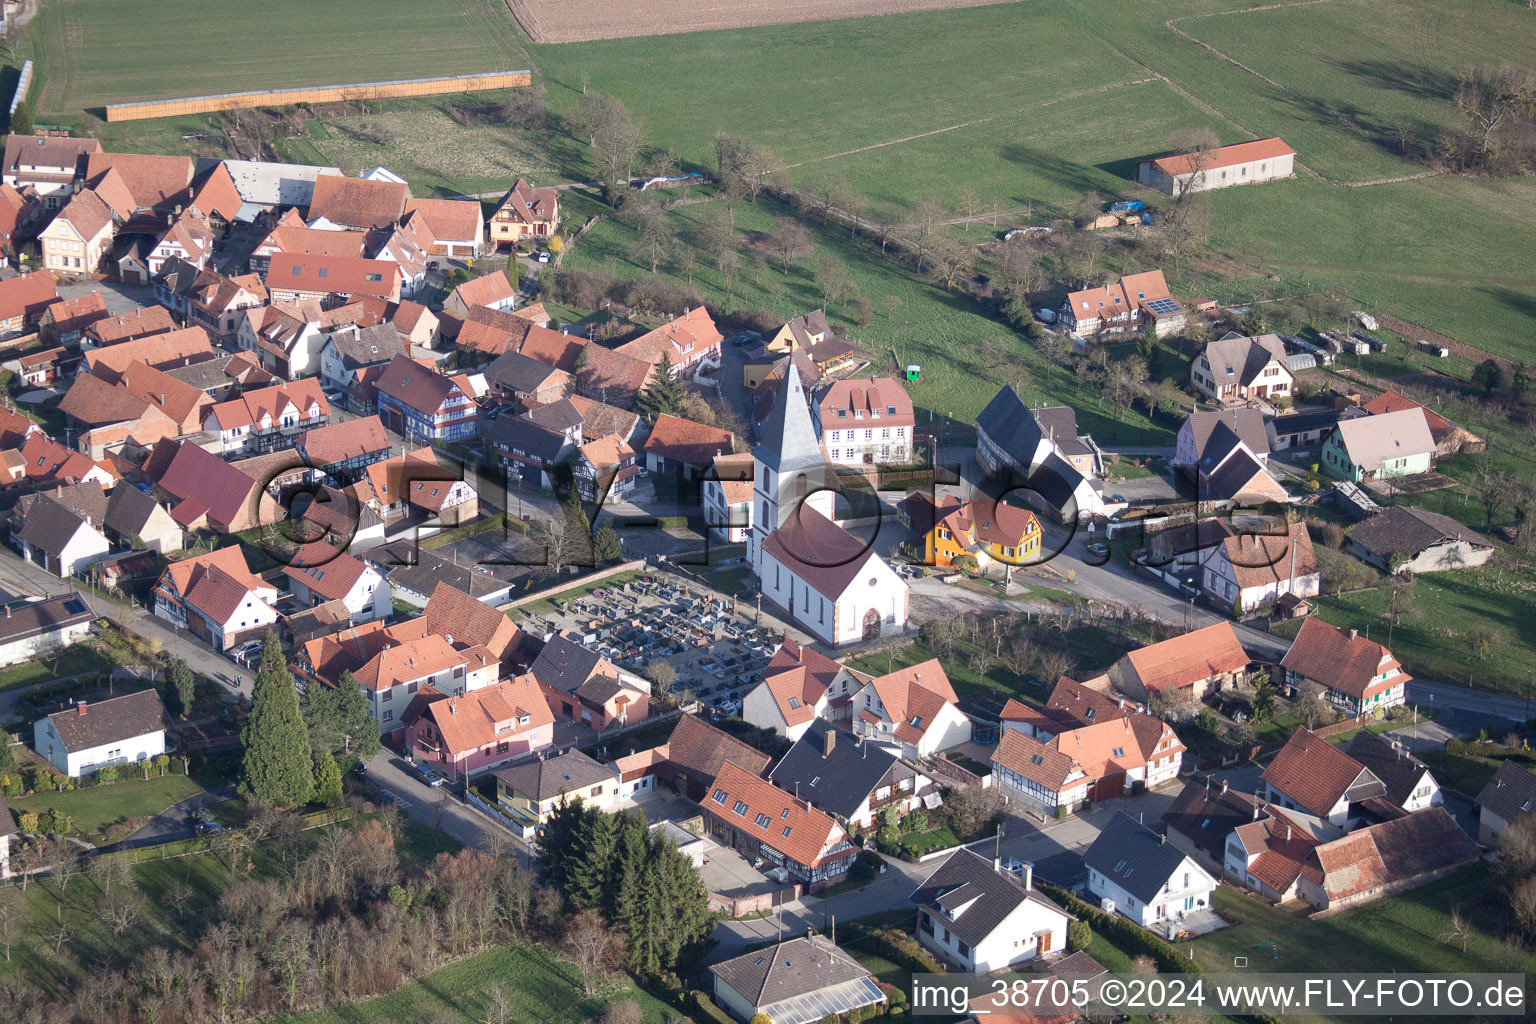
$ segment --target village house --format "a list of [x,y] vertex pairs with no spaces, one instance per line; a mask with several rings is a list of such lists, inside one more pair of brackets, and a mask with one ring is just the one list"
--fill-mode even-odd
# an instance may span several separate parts
[[613,810],[620,800],[619,777],[613,768],[600,763],[577,749],[572,748],[561,753],[544,755],[495,771],[497,808],[524,826],[526,835],[541,825],[562,802],[578,803],[603,811]]
[[635,451],[615,436],[610,435],[584,444],[578,448],[572,461],[573,482],[582,500],[594,502],[623,501],[633,491],[641,473]]
[[1414,407],[1375,415],[1350,417],[1340,420],[1324,442],[1320,461],[1323,471],[1332,477],[1357,483],[1428,472],[1433,466],[1436,447],[1423,408]]
[[811,413],[827,457],[833,464],[848,465],[902,464],[913,460],[915,417],[911,400],[901,382],[887,376],[836,381],[812,399]]
[[214,253],[215,230],[208,216],[194,205],[180,214],[166,214],[166,227],[156,236],[140,235],[117,260],[118,278],[126,283],[147,285],[163,271],[168,261],[173,259],[203,269]]
[[1208,694],[1244,684],[1251,658],[1244,649],[1230,623],[1221,622],[1126,653],[1109,668],[1107,675],[1115,690],[1139,702],[1146,703],[1159,699],[1187,704],[1201,699]]
[[561,467],[568,463],[576,447],[569,433],[540,425],[526,414],[522,416],[501,416],[491,422],[486,431],[487,441],[496,452],[503,468],[537,487],[552,488]]
[[296,447],[307,465],[343,482],[353,482],[369,465],[390,457],[392,446],[378,416],[368,416],[311,429],[302,434]]
[[103,525],[106,536],[120,549],[126,550],[141,546],[146,549],[162,555],[181,550],[185,545],[185,534],[166,508],[149,493],[136,487],[121,486],[113,488],[108,500]]
[[300,607],[312,607],[330,601],[340,601],[348,613],[352,625],[385,618],[392,614],[391,587],[379,573],[354,556],[318,540],[301,546],[282,570]]
[[70,590],[56,596],[29,598],[6,603],[4,613],[0,618],[0,666],[14,665],[67,646],[89,635],[96,618],[79,592]]
[[729,431],[668,414],[663,414],[657,418],[643,447],[648,471],[654,474],[675,474],[686,481],[702,477],[717,456],[731,454],[735,436]]
[[165,734],[169,718],[155,689],[147,689],[91,704],[81,701],[67,709],[37,720],[34,726],[34,750],[65,776],[76,778],[98,772],[105,767],[149,761],[167,751]]
[[1177,846],[1120,810],[1116,812],[1083,856],[1089,870],[1088,889],[1102,900],[1109,900],[1114,910],[1146,928],[1163,930],[1168,936],[1177,931],[1180,918],[1209,908],[1219,880]]
[[44,493],[32,501],[20,529],[13,536],[23,558],[62,578],[71,577],[110,552],[110,543],[100,531],[100,518],[93,518],[89,513],[81,514]]
[[416,762],[429,765],[450,780],[467,779],[498,768],[511,760],[548,747],[553,741],[553,718],[536,687],[526,677],[493,683],[453,697],[440,692],[431,683],[422,685],[405,714],[406,748]]
[[[415,539],[408,535],[405,539],[383,544],[372,542],[362,556],[389,580],[395,601],[414,608],[424,608],[431,604],[431,597],[444,588],[491,609],[510,600],[515,577],[505,571],[485,571],[486,567],[456,563],[432,550],[418,545]],[[458,637],[464,630],[449,623],[441,627]],[[510,620],[504,614],[496,613],[509,624]],[[358,548],[358,542],[353,540],[353,549]]]
[[935,658],[870,679],[852,693],[851,706],[854,732],[868,742],[890,745],[906,757],[925,757],[967,741],[971,738],[971,721],[958,707],[958,698],[939,661]]
[[66,448],[39,431],[28,433],[20,442],[20,447],[6,450],[0,463],[0,486],[10,489],[25,487],[33,489],[58,483],[97,482],[104,487],[112,487],[118,479],[108,468],[78,452]]
[[493,394],[516,411],[525,411],[534,407],[557,402],[566,397],[573,383],[572,375],[522,353],[508,350],[499,356],[484,369],[484,374]]
[[306,310],[294,305],[271,305],[248,310],[240,320],[237,331],[237,346],[242,351],[255,355],[267,371],[286,379],[296,379],[313,372],[320,359],[324,343],[324,336],[315,309]]
[[1282,534],[1247,532],[1226,538],[1209,553],[1202,566],[1202,590],[1213,606],[1224,608],[1237,618],[1288,602],[1296,602],[1320,594],[1320,571],[1313,543],[1304,523],[1291,523]]
[[1388,649],[1359,635],[1355,629],[1347,631],[1315,618],[1307,618],[1280,664],[1289,685],[1302,686],[1311,683],[1320,688],[1317,697],[1354,716],[1386,710],[1406,703],[1406,685],[1411,679]]
[[251,573],[241,547],[237,545],[172,562],[166,567],[155,587],[154,615],[186,629],[218,650],[228,650],[248,641],[261,639],[277,622],[278,589]]
[[3,168],[0,168],[0,178],[4,184],[18,188],[31,186],[46,210],[58,209],[67,202],[86,156],[101,151],[100,142],[91,138],[10,134],[6,138]]
[[1074,918],[1033,886],[1033,867],[1025,863],[1020,877],[1004,870],[996,859],[990,860],[966,848],[952,853],[909,897],[918,908],[917,941],[963,972],[986,973],[1065,951],[1068,925]]
[[186,312],[189,321],[206,329],[221,344],[227,346],[241,333],[242,325],[249,319],[262,317],[262,308],[268,303],[269,293],[254,274],[231,278],[203,268],[197,274],[185,294]]
[[1284,344],[1276,334],[1265,334],[1251,337],[1230,333],[1224,337],[1207,345],[1191,364],[1191,381],[1196,390],[1218,404],[1239,404],[1254,399],[1276,404],[1276,400],[1289,400],[1294,380],[1288,365]]
[[176,325],[165,306],[154,305],[118,314],[109,313],[106,317],[99,318],[86,327],[80,339],[80,347],[87,350],[134,340],[144,337],[168,333],[176,329]]
[[227,534],[241,532],[256,526],[261,482],[193,443],[166,439],[157,444],[145,464],[144,471],[177,523],[188,532],[205,529]]
[[63,347],[58,347],[22,355],[17,358],[18,369],[17,374],[22,381],[33,387],[45,387],[60,379],[66,372],[66,363],[71,361],[71,351]]
[[751,861],[759,858],[784,871],[789,882],[816,892],[844,877],[859,853],[845,829],[834,818],[729,761],[722,763],[708,796],[700,800],[708,836]]
[[485,220],[480,202],[476,200],[461,200],[408,198],[405,205],[405,213],[423,218],[433,238],[430,254],[478,260],[482,254],[485,235]]
[[[86,155],[85,180],[88,187],[102,192],[110,182],[124,197],[123,202],[131,213],[161,213],[174,210],[176,205],[186,205],[193,179],[194,163],[186,156],[97,152]],[[162,222],[159,217],[151,217],[155,222]]]
[[[657,366],[646,361],[597,344],[565,344],[565,352],[574,353],[569,359],[570,371],[574,373],[577,393],[600,402],[631,409],[648,387]],[[534,336],[531,332],[518,351],[540,358],[546,357],[533,349]],[[567,368],[567,360],[563,357],[551,363],[563,369]]]
[[133,364],[141,363],[162,371],[166,371],[215,358],[207,331],[200,327],[194,326],[132,340],[84,352],[82,356],[81,369],[98,377],[110,384],[117,384]]
[[1217,781],[1208,775],[1197,776],[1186,783],[1163,816],[1169,841],[1199,861],[1206,869],[1219,875],[1225,871],[1228,836],[1237,828],[1257,820],[1262,799],[1229,787],[1227,779]]
[[560,215],[558,190],[548,187],[535,188],[520,177],[498,204],[489,221],[489,241],[499,248],[520,246],[526,239],[543,240],[553,236],[557,232]]
[[384,521],[390,522],[415,513],[449,526],[469,521],[478,514],[478,496],[470,482],[464,479],[462,467],[445,463],[445,457],[430,447],[422,447],[367,466],[359,481],[362,488],[359,494]]
[[1010,699],[1001,714],[1002,735],[992,758],[992,777],[1000,792],[1051,815],[1076,809],[1090,801],[1097,802],[1168,783],[1178,777],[1185,749],[1169,725],[1066,678],[1058,681],[1044,710],[1036,710]]
[[1137,181],[1176,198],[1187,192],[1196,192],[1288,178],[1294,175],[1295,151],[1277,137],[1157,158],[1139,163]]
[[1444,796],[1431,771],[1397,740],[1362,729],[1354,735],[1345,751],[1369,770],[1386,786],[1385,799],[1410,814],[1443,804]]
[[1343,751],[1306,729],[1298,729],[1261,773],[1266,801],[1283,808],[1299,810],[1336,826],[1345,827],[1361,813],[1361,804],[1385,796],[1385,785],[1370,770]]
[[322,309],[334,309],[360,297],[374,297],[393,302],[401,300],[402,278],[400,265],[390,261],[288,253],[280,253],[272,255],[266,283],[272,303],[295,303],[304,300],[318,301]]
[[467,317],[471,310],[481,307],[510,313],[516,304],[518,291],[509,281],[504,271],[499,269],[487,274],[464,282],[453,289],[443,303],[443,309],[448,313],[461,318]]
[[1186,317],[1185,309],[1171,296],[1162,271],[1154,270],[1126,276],[1102,286],[1069,293],[1060,310],[1060,323],[1068,331],[1081,337],[1121,334],[1141,329],[1143,323],[1152,321],[1157,337],[1163,337],[1183,328]]
[[91,374],[79,374],[59,404],[58,409],[64,416],[78,448],[93,459],[103,458],[107,452],[131,443],[137,446],[149,446],[164,438],[179,436],[182,432],[173,419],[149,401],[132,393],[124,387],[116,387]]
[[825,937],[812,932],[708,967],[713,1001],[737,1021],[746,1022],[763,1017],[777,1024],[808,1024],[828,1016],[854,1020],[853,1013],[873,1014],[888,999],[871,972]]
[[[758,728],[768,729],[793,741],[802,737],[818,718],[839,718],[846,722],[852,694],[864,681],[849,669],[814,650],[787,638],[763,669],[763,680],[743,697],[741,717]],[[838,715],[832,706],[835,701],[842,713]]]
[[369,414],[377,411],[377,394],[373,384],[377,376],[396,356],[409,356],[408,345],[392,324],[385,323],[367,326],[350,325],[324,333],[320,353],[320,374],[325,383],[344,394],[348,408],[353,412]]
[[19,333],[37,324],[48,307],[59,299],[53,274],[44,272],[28,273],[0,281],[0,334],[12,334]]
[[0,184],[0,246],[14,246],[22,232],[27,231],[42,214],[44,208],[35,191],[29,187],[20,189],[8,184]]
[[43,254],[43,264],[46,270],[58,276],[90,277],[101,273],[112,248],[121,219],[119,213],[94,191],[86,190],[74,195],[39,234],[39,245]]
[[715,456],[711,468],[703,475],[701,501],[704,507],[705,524],[716,538],[728,544],[745,543],[752,529],[753,457],[749,454]]
[[936,522],[924,539],[925,564],[941,567],[953,567],[957,559],[968,556],[975,564],[975,571],[985,573],[994,561],[1006,566],[1025,565],[1036,559],[1040,554],[1043,534],[1039,521],[1032,512],[983,497],[979,499],[942,505],[936,511]]
[[359,231],[325,230],[306,227],[295,211],[289,210],[252,251],[247,263],[248,270],[265,282],[269,275],[271,258],[278,253],[301,253],[320,256],[336,256],[350,258],[363,258],[368,234]]
[[401,182],[326,175],[314,178],[307,210],[309,226],[332,230],[366,231],[392,228],[405,214],[406,202],[412,197],[409,188]]
[[699,306],[682,314],[665,324],[619,346],[615,352],[658,368],[665,362],[670,368],[670,375],[676,379],[695,374],[706,367],[717,368],[720,363],[723,337],[706,308]]
[[70,299],[62,299],[49,305],[39,319],[38,330],[42,339],[50,344],[63,345],[74,345],[78,343],[84,331],[94,323],[109,316],[103,295],[99,292],[92,291]]
[[404,356],[396,356],[382,371],[374,383],[378,396],[379,417],[387,428],[416,443],[472,437],[477,433],[478,406],[453,378],[447,377]]
[[[1238,433],[1226,424],[1218,423],[1210,432],[1198,462],[1186,469],[1186,474],[1193,478],[1199,503],[1208,508],[1235,505],[1252,507],[1267,503],[1285,503],[1290,498],[1286,489],[1267,469],[1267,453],[1262,455],[1250,447]],[[1260,426],[1257,437],[1268,440]]]
[[[818,309],[788,321],[763,344],[763,352],[774,359],[795,354],[802,354],[815,368],[818,375],[824,375],[850,361],[857,353],[857,344],[835,334],[829,324],[824,310]],[[754,387],[762,381],[748,379],[747,386]]]
[[1495,549],[1493,542],[1448,516],[1406,505],[1393,505],[1350,530],[1344,550],[1385,572],[1418,574],[1484,565],[1493,556]]
[[1188,416],[1177,434],[1172,466],[1192,470],[1210,458],[1221,457],[1223,448],[1233,443],[1228,436],[1235,437],[1257,461],[1266,466],[1272,450],[1264,417],[1256,408],[1236,407],[1213,411],[1195,411]]
[[1496,848],[1501,847],[1503,834],[1511,824],[1531,814],[1536,805],[1536,774],[1512,758],[1503,761],[1494,775],[1479,792],[1476,803],[1479,809],[1479,822],[1478,841],[1483,845]]
[[1285,451],[1300,454],[1319,450],[1324,441],[1339,421],[1339,410],[1328,408],[1303,410],[1271,418],[1264,422],[1271,452]]
[[755,748],[693,715],[682,715],[665,744],[656,751],[659,756],[654,770],[661,779],[674,785],[680,794],[691,800],[702,801],[714,788],[716,779],[727,762],[753,776],[760,776],[768,770],[773,760]]
[[1075,417],[1057,416],[1058,408],[1031,410],[1008,385],[1002,388],[977,418],[977,463],[992,478],[1013,489],[1016,495],[1064,522],[1103,512],[1103,497],[1089,481],[1099,469],[1099,452],[1089,437],[1075,436]]
[[331,410],[317,380],[310,378],[290,383],[244,391],[236,398],[209,406],[201,428],[218,437],[218,452],[227,455],[257,454],[292,447],[304,432],[328,424]]
[[619,669],[597,652],[558,634],[549,639],[528,668],[555,716],[588,725],[599,732],[613,725],[627,725],[644,720],[649,712],[650,684],[637,676]]
[[1317,846],[1299,880],[1298,896],[1318,910],[1337,910],[1424,885],[1480,858],[1481,850],[1443,808],[1435,808],[1373,824]]
[[874,828],[880,815],[890,808],[903,817],[922,806],[922,792],[930,787],[930,780],[916,772],[908,762],[873,744],[866,744],[850,732],[839,729],[834,723],[820,719],[809,722],[807,729],[766,777],[780,788],[808,800],[818,809],[830,814],[847,827]]
[[1325,840],[1338,837],[1338,832],[1309,816],[1268,804],[1254,804],[1252,819],[1232,826],[1226,839],[1222,869],[1224,877],[1276,904],[1298,899],[1302,875],[1310,870],[1321,877],[1314,863],[1316,850]]

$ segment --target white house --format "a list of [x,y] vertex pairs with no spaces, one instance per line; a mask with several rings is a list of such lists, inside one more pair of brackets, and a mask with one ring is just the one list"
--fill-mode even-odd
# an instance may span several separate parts
[[60,771],[71,777],[92,773],[108,765],[131,764],[151,759],[165,752],[166,712],[155,689],[149,689],[92,704],[81,703],[37,721],[34,727],[34,749]]
[[848,668],[793,640],[787,639],[763,669],[764,680],[744,696],[741,717],[759,728],[768,729],[793,741],[800,738],[817,718],[829,718],[831,701],[842,698],[844,703],[851,693],[863,685],[865,677],[857,676]]
[[810,1024],[827,1016],[836,1017],[885,1003],[886,997],[873,975],[852,956],[843,952],[826,937],[812,933],[708,967],[711,994],[716,1004],[737,1020],[745,1023],[761,1016],[778,1024]]
[[816,720],[766,776],[775,785],[811,802],[817,808],[836,817],[846,827],[877,828],[879,816],[891,807],[902,817],[922,806],[922,799],[931,792],[931,780],[917,772],[909,762],[872,743],[865,743],[827,720]]
[[1386,786],[1371,770],[1348,754],[1306,729],[1298,729],[1261,773],[1266,801],[1282,808],[1299,810],[1334,825],[1348,827],[1355,814],[1354,805],[1386,795]]
[[908,462],[912,460],[915,420],[913,404],[905,388],[898,380],[888,377],[871,377],[836,381],[814,398],[811,410],[828,460],[839,465],[866,465]]
[[1088,888],[1101,902],[1102,908],[1117,912],[1146,927],[1173,933],[1181,916],[1209,908],[1218,880],[1183,850],[1119,810],[1085,853],[1085,861],[1089,870]]
[[972,722],[957,706],[958,697],[937,658],[871,679],[853,693],[851,707],[854,731],[866,740],[895,747],[906,757],[923,757],[952,747],[971,739]]
[[72,591],[61,595],[7,604],[0,618],[0,666],[14,665],[48,651],[71,644],[88,635],[95,617],[79,593]]
[[1294,523],[1281,534],[1243,534],[1225,538],[1207,554],[1202,565],[1202,588],[1211,603],[1241,617],[1267,607],[1286,595],[1300,600],[1320,594],[1320,570],[1311,538],[1304,523]]
[[1361,729],[1352,739],[1345,751],[1380,779],[1386,788],[1386,799],[1411,814],[1445,803],[1443,793],[1428,767],[1396,741]]
[[250,573],[240,545],[234,545],[191,558],[176,561],[167,566],[155,588],[155,616],[184,627],[219,650],[227,650],[243,642],[260,639],[277,621],[278,589]]
[[1208,344],[1191,364],[1191,382],[1197,390],[1217,403],[1241,403],[1251,399],[1289,398],[1295,380],[1289,368],[1284,342],[1273,333],[1249,337],[1234,332]]
[[762,441],[753,452],[754,518],[747,551],[763,595],[787,611],[798,625],[833,647],[876,638],[883,633],[900,633],[906,625],[909,588],[868,545],[833,522],[834,472],[825,460],[815,435],[798,369],[789,363],[775,406],[762,428]]
[[1085,451],[1080,438],[1063,436],[1055,428],[1057,417],[1044,414],[1053,410],[1031,410],[1010,386],[1003,387],[977,418],[977,464],[991,477],[1013,488],[1014,495],[1065,522],[1104,512],[1104,500],[1084,470],[1096,460],[1094,453]]
[[317,321],[308,320],[296,305],[275,304],[246,310],[239,323],[236,336],[239,349],[256,353],[265,368],[290,379],[295,379],[316,371],[325,337]]
[[339,551],[320,540],[301,547],[284,570],[295,597],[302,606],[312,606],[335,600],[341,601],[349,613],[353,625],[389,617],[393,609],[391,585],[375,568],[350,554]]
[[112,547],[101,531],[99,523],[91,523],[89,515],[82,516],[45,495],[33,502],[22,527],[16,537],[23,557],[56,575],[66,578],[108,554]]
[[726,543],[745,543],[751,533],[752,525],[754,459],[749,455],[719,455],[714,458],[712,471],[707,471],[703,479],[702,496],[706,524],[716,537]]
[[917,941],[966,973],[988,973],[1064,950],[1070,914],[1032,886],[1032,865],[1023,864],[1020,877],[1003,870],[998,861],[986,859],[966,848],[949,856],[915,891],[910,900],[918,906]]

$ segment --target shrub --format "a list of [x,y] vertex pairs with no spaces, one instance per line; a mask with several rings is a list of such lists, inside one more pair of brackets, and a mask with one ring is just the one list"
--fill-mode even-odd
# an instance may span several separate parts
[[1093,933],[1091,926],[1085,921],[1075,920],[1069,922],[1067,937],[1069,950],[1078,951],[1086,949],[1092,943]]
[[96,778],[99,783],[106,784],[114,783],[118,780],[119,774],[116,766],[109,765],[100,768],[96,774]]
[[1039,883],[1038,887],[1070,913],[1129,953],[1146,955],[1153,961],[1159,971],[1167,973],[1201,973],[1201,968],[1194,960],[1180,952],[1171,944],[1125,918],[1105,913],[1077,897],[1067,890],[1045,883]]

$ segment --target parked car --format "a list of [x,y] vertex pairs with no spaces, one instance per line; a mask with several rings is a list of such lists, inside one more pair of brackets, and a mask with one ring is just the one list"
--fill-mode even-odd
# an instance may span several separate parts
[[442,786],[446,780],[442,775],[427,765],[419,763],[412,763],[409,769],[426,785],[433,788]]
[[1090,555],[1096,557],[1104,557],[1108,555],[1109,551],[1107,544],[1096,542],[1087,545],[1086,551]]
[[1057,314],[1053,309],[1043,307],[1035,311],[1035,315],[1036,319],[1043,323],[1050,324],[1055,322],[1057,318]]
[[225,832],[224,827],[218,823],[213,821],[198,821],[194,827],[194,834],[201,837],[217,835]]
[[551,260],[551,254],[546,250],[539,250],[534,257],[539,264],[548,264]]

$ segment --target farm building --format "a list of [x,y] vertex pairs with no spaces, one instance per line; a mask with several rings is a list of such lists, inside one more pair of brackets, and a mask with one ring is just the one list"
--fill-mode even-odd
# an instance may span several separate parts
[[1138,174],[1139,182],[1176,198],[1187,192],[1205,191],[1285,178],[1294,176],[1295,151],[1277,137],[1190,153],[1172,155],[1142,162]]

